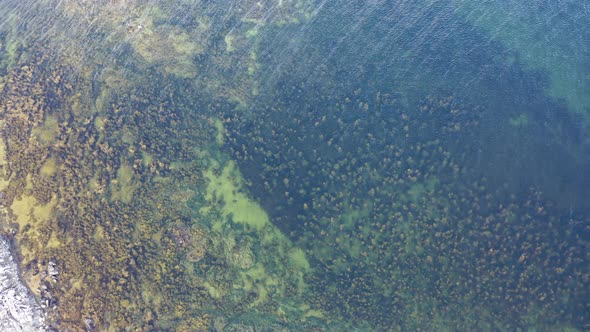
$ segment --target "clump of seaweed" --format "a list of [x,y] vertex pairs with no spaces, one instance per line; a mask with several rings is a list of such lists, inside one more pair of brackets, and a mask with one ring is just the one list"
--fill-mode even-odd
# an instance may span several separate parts
[[[2,164],[7,186],[2,192],[4,204],[15,223],[4,226],[7,233],[14,233],[20,248],[25,280],[48,307],[53,326],[64,330],[137,328],[146,330],[165,328],[175,329],[190,326],[210,326],[216,318],[230,318],[254,308],[269,315],[281,311],[295,322],[305,314],[314,315],[309,306],[295,310],[285,308],[280,301],[304,290],[305,259],[273,226],[262,211],[243,191],[241,179],[233,164],[219,154],[219,127],[205,116],[195,117],[188,110],[194,107],[194,102],[168,98],[177,88],[172,80],[162,92],[161,79],[126,83],[130,91],[102,91],[93,102],[83,77],[73,75],[71,69],[49,60],[50,51],[46,50],[11,72],[2,95],[2,134],[7,163]],[[248,211],[259,211],[260,220],[239,213],[240,203],[250,207]],[[226,307],[212,315],[211,308]],[[194,142],[199,142],[204,149],[195,149]],[[100,104],[95,113],[87,110]],[[286,270],[283,262],[291,262]]]

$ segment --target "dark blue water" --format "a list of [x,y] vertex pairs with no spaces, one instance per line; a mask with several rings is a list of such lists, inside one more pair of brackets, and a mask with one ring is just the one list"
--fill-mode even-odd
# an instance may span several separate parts
[[[341,93],[361,87],[369,94],[386,89],[397,94],[399,101],[409,105],[430,94],[454,94],[466,101],[485,108],[481,135],[482,147],[478,155],[481,171],[493,175],[500,169],[508,177],[515,173],[538,185],[545,185],[557,200],[565,194],[564,204],[584,205],[574,196],[583,195],[577,183],[588,184],[587,133],[586,114],[575,112],[576,106],[569,105],[564,96],[557,98],[550,96],[552,68],[542,71],[518,60],[526,50],[526,43],[522,49],[511,47],[485,30],[458,15],[455,4],[438,1],[430,5],[401,3],[354,6],[335,3],[325,6],[311,27],[306,26],[298,30],[285,32],[288,37],[278,34],[269,36],[271,44],[267,47],[272,75],[292,61],[290,72],[297,72],[306,83],[322,78],[318,71],[329,72],[336,91]],[[582,45],[570,60],[579,67],[583,64],[587,50]],[[572,33],[573,43],[579,45],[580,34],[587,34],[584,22],[580,22]],[[512,128],[509,119],[527,118],[527,128]],[[585,80],[570,83],[580,90],[587,88]],[[570,171],[556,172],[559,167],[571,167]],[[276,45],[277,41],[286,41],[286,45]],[[512,177],[508,182],[521,181]],[[537,167],[541,159],[545,165]],[[298,52],[292,57],[288,52]],[[527,187],[526,183],[516,185]],[[543,29],[536,26],[530,29]]]
[[[515,18],[512,23],[521,25],[523,39],[480,22],[485,18],[469,18],[481,9],[446,1],[435,1],[428,4],[388,1],[357,4],[335,1],[325,3],[311,23],[268,32],[261,47],[263,64],[261,92],[247,111],[227,114],[232,151],[250,184],[251,191],[268,211],[274,223],[309,253],[317,267],[313,300],[351,320],[360,319],[377,328],[436,329],[444,322],[459,329],[519,329],[531,324],[548,327],[565,316],[583,326],[586,288],[581,279],[563,276],[557,266],[572,258],[572,270],[585,271],[583,251],[564,248],[557,239],[571,244],[585,242],[576,233],[588,235],[585,228],[590,171],[587,118],[587,79],[569,82],[576,94],[559,95],[556,81],[567,68],[551,68],[557,58],[568,66],[587,71],[587,46],[581,42],[590,27],[585,16],[575,15],[570,29],[561,29],[538,17],[543,12],[521,7],[499,7],[486,14],[511,23],[506,15],[536,20],[527,28],[525,19]],[[577,289],[568,314],[549,305],[547,295],[559,303],[563,289]],[[563,11],[588,9],[571,3],[571,9],[549,4],[545,15],[565,15]],[[572,41],[564,48],[553,46],[554,36],[542,34],[545,29]],[[524,318],[532,308],[540,308],[541,315],[528,321]],[[530,43],[537,49],[545,45],[550,55],[531,53]],[[549,36],[541,41],[525,39],[531,35]],[[529,260],[529,249],[537,254]]]

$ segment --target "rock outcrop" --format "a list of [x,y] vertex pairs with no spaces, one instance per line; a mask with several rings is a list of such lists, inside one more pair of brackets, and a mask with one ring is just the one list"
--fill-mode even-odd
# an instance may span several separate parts
[[44,314],[39,304],[31,292],[20,280],[18,266],[12,253],[9,240],[0,236],[0,331],[12,332],[23,331],[45,331],[44,324]]

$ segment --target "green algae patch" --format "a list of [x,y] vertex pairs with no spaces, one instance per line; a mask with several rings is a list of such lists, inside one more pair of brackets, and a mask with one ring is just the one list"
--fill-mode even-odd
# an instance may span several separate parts
[[[216,299],[223,299],[234,296],[246,296],[240,303],[249,308],[261,309],[279,304],[279,308],[295,296],[301,297],[309,288],[305,281],[312,269],[304,251],[292,243],[270,220],[266,212],[259,205],[247,195],[242,176],[235,162],[231,160],[223,163],[210,158],[210,167],[204,171],[204,178],[208,180],[205,198],[208,203],[198,210],[203,219],[212,219],[211,230],[221,238],[212,242],[220,244],[223,248],[221,256],[231,268],[227,272],[230,277],[231,290],[216,280],[207,280],[204,285],[210,296]],[[310,306],[300,299],[299,305]],[[299,318],[303,318],[303,312],[298,311]],[[216,218],[207,216],[215,216],[217,210],[219,214]]]
[[94,119],[94,125],[95,129],[99,132],[103,132],[105,129],[106,120],[102,117],[98,116]]
[[300,308],[301,311],[305,312],[303,316],[305,318],[318,318],[322,319],[326,318],[325,314],[319,310],[313,309],[311,308],[307,305],[302,305]]
[[344,213],[340,217],[343,226],[348,228],[353,226],[357,222],[361,219],[370,216],[371,209],[368,205],[361,209],[353,209],[349,207],[346,207]]
[[52,176],[56,173],[57,169],[57,162],[55,158],[49,157],[42,166],[40,170],[40,174],[48,177]]
[[263,304],[268,300],[269,294],[269,289],[280,286],[281,282],[274,277],[267,273],[266,269],[262,264],[258,263],[255,266],[248,270],[240,272],[241,278],[244,283],[243,286],[243,290],[247,292],[253,292],[257,294],[257,298],[250,305],[250,307],[254,307]]
[[226,51],[229,53],[235,51],[234,41],[235,37],[230,33],[231,34],[227,34],[224,38],[224,40],[226,44]]
[[250,229],[261,230],[265,227],[270,225],[269,218],[267,214],[258,204],[248,197],[244,191],[241,174],[237,168],[234,161],[229,161],[223,168],[220,175],[216,175],[213,169],[209,169],[204,172],[205,178],[209,181],[206,192],[206,199],[211,202],[221,200],[223,205],[221,209],[223,217],[230,217],[235,222],[241,224]]
[[527,115],[528,114],[521,114],[515,117],[509,118],[509,123],[512,127],[519,128],[523,128],[528,126],[529,124],[529,119]]
[[[23,195],[23,196],[13,201],[10,207],[15,221],[19,226],[19,233],[17,236],[20,242],[19,248],[22,259],[22,263],[27,263],[35,259],[40,245],[46,249],[59,247],[61,244],[53,232],[47,233],[44,227],[52,218],[54,214],[54,210],[58,199],[54,196],[50,202],[46,204],[41,204],[32,196]],[[21,240],[26,238],[26,242]]]
[[307,259],[305,255],[305,254],[301,248],[293,248],[293,249],[289,251],[289,260],[290,264],[296,268],[300,269],[307,272],[311,270],[310,264]]
[[32,214],[34,207],[38,205],[36,199],[31,196],[24,196],[19,199],[15,199],[10,207],[11,210],[16,219],[16,221],[20,226],[24,226],[30,222]]
[[47,248],[51,248],[52,249],[61,247],[63,243],[57,237],[57,235],[55,231],[52,231],[52,232],[46,245]]
[[153,163],[153,155],[150,154],[150,153],[143,151],[142,152],[142,165],[143,163],[144,167],[148,167],[152,165]]
[[16,218],[17,223],[21,226],[24,226],[30,223],[37,223],[45,221],[52,217],[54,208],[57,202],[55,196],[47,205],[39,204],[35,197],[24,195],[22,197],[14,200],[11,205],[10,208],[13,214]]
[[47,116],[47,117],[42,125],[33,129],[32,133],[43,146],[47,147],[56,140],[57,135],[59,127],[58,120],[55,116]]
[[96,174],[91,178],[89,179],[87,184],[87,188],[92,191],[98,191],[101,187],[100,183],[99,182],[99,176],[100,175]]
[[215,123],[216,133],[215,137],[217,145],[222,146],[224,143],[224,127],[223,123],[220,119],[216,119],[214,125]]
[[93,239],[96,241],[100,241],[104,239],[105,237],[105,228],[98,224],[93,235]]
[[438,183],[438,179],[434,178],[432,178],[427,180],[422,183],[417,183],[412,186],[408,191],[408,194],[411,201],[416,203],[424,194],[428,192],[432,192],[434,190]]
[[133,39],[132,44],[135,50],[148,64],[157,65],[159,69],[166,73],[174,75],[180,78],[194,78],[197,74],[197,69],[193,61],[193,57],[203,53],[204,49],[200,43],[196,42],[201,38],[200,33],[204,33],[208,28],[205,24],[200,24],[198,28],[190,34],[175,26],[163,24],[158,26],[153,19],[149,19],[144,22],[141,30],[138,34],[138,38]]
[[23,51],[23,42],[20,38],[15,38],[18,23],[23,19],[13,12],[3,16],[3,24],[11,31],[7,34],[0,35],[0,69],[4,71],[10,71],[16,64]]
[[[8,165],[7,166],[6,155],[6,148],[5,143],[1,137],[0,138],[0,191],[4,190],[8,185],[9,183],[8,179],[4,178],[7,176],[6,172]],[[0,120],[0,131],[4,126],[4,122]]]
[[203,286],[211,297],[218,300],[222,298],[226,293],[224,290],[219,287],[217,287],[208,282],[203,282]]
[[133,169],[129,166],[123,163],[119,168],[117,172],[117,178],[111,182],[111,200],[120,200],[125,203],[129,203],[133,198],[134,191],[136,190],[137,186],[134,180],[134,176]]

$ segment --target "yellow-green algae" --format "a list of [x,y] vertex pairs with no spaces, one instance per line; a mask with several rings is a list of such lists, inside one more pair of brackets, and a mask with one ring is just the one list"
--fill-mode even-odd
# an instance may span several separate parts
[[520,114],[519,116],[513,117],[509,119],[509,123],[512,127],[519,128],[523,128],[529,125],[529,119],[527,115],[525,114]]
[[[7,186],[9,184],[7,168],[8,167],[6,157],[6,149],[5,144],[1,136],[0,138],[0,192],[4,190]],[[0,131],[3,131],[4,127],[4,121],[0,119]]]
[[[279,268],[280,270],[273,272],[268,271],[263,263],[257,261],[254,266],[240,272],[241,281],[233,285],[247,292],[254,291],[258,294],[257,299],[249,306],[254,307],[264,303],[269,295],[269,288],[277,289],[274,301],[285,296],[284,291],[289,279],[294,280],[297,294],[301,295],[306,287],[304,280],[305,275],[311,269],[304,252],[299,248],[295,247],[287,237],[270,222],[267,213],[247,195],[243,186],[243,179],[234,161],[230,160],[223,165],[211,159],[211,167],[203,173],[208,182],[205,196],[210,205],[202,208],[200,213],[205,214],[214,206],[220,205],[221,218],[213,221],[211,229],[219,233],[232,224],[238,224],[243,226],[246,233],[253,233],[260,241],[261,249],[257,256],[271,255],[274,269]],[[220,290],[208,283],[207,288],[212,296],[218,298],[223,294]]]
[[43,164],[40,170],[40,175],[46,176],[48,177],[52,176],[56,173],[57,169],[57,163],[56,158],[52,157],[48,157],[44,163]]
[[[242,177],[233,161],[230,161],[223,167],[220,175],[216,176],[212,168],[205,171],[204,175],[208,182],[206,199],[211,202],[222,199],[223,203],[222,213],[223,217],[230,217],[235,222],[244,225],[248,230],[252,229],[257,231],[261,231],[265,228],[271,227],[268,216],[265,211],[245,194],[241,181]],[[214,228],[221,225],[215,225]]]
[[[59,66],[54,73],[27,64],[12,73],[15,91],[2,97],[11,99],[2,113],[8,124],[2,130],[13,148],[3,153],[14,162],[9,168],[4,166],[8,206],[15,222],[4,231],[16,230],[24,271],[24,278],[40,297],[39,286],[48,283],[52,295],[60,301],[51,319],[63,329],[80,330],[88,318],[104,330],[118,330],[120,326],[143,328],[156,316],[160,327],[211,326],[213,317],[201,311],[212,306],[212,301],[227,301],[234,297],[246,309],[281,314],[282,318],[299,319],[321,316],[317,308],[306,305],[281,304],[293,295],[301,295],[306,289],[304,278],[311,268],[302,250],[294,247],[280,231],[270,223],[265,211],[247,196],[239,170],[234,162],[223,157],[218,161],[210,156],[220,156],[219,152],[196,149],[187,144],[182,146],[182,154],[191,155],[191,162],[169,159],[167,154],[171,149],[168,141],[147,142],[144,132],[157,129],[164,109],[172,109],[162,101],[158,104],[145,98],[154,94],[150,89],[135,99],[144,100],[142,113],[131,111],[138,106],[127,101],[115,101],[110,93],[98,93],[104,106],[95,109],[96,103],[78,97],[87,93],[82,89],[61,91],[58,97],[64,112],[47,116],[41,91],[61,87],[62,81],[45,79],[61,73]],[[210,233],[204,259],[188,258],[196,244],[183,241],[182,234],[203,226]],[[130,138],[125,126],[118,127],[129,113],[137,116],[142,126],[139,137]],[[202,278],[200,271],[207,268],[209,259],[223,261],[228,266],[211,278]],[[49,260],[56,260],[61,272],[57,280],[51,280],[35,271],[44,270]],[[212,121],[209,139],[213,151],[221,143],[219,122]],[[188,205],[199,194],[191,188],[202,188],[204,207],[192,212]],[[26,119],[22,117],[21,107],[37,105]],[[100,113],[95,115],[81,108],[93,108]],[[150,148],[153,144],[161,144],[161,151]],[[210,166],[205,169],[197,165],[206,161]],[[38,82],[53,82],[46,87]],[[74,111],[77,117],[67,119]],[[170,231],[173,224],[177,232]]]
[[[215,319],[229,319],[230,310],[214,314],[206,312],[223,302],[242,310],[273,314],[294,321],[323,315],[309,304],[293,304],[292,296],[302,294],[306,287],[304,278],[311,269],[303,251],[295,247],[269,221],[265,211],[248,197],[235,163],[220,155],[213,143],[223,145],[223,132],[218,119],[211,123],[189,116],[178,120],[178,110],[188,114],[190,108],[171,102],[175,81],[165,79],[201,78],[195,84],[195,91],[205,90],[218,98],[247,104],[256,90],[257,83],[251,73],[257,68],[254,36],[246,37],[251,23],[244,29],[236,29],[230,45],[232,52],[213,52],[213,66],[241,68],[224,77],[215,71],[200,73],[195,65],[195,57],[209,50],[211,34],[207,17],[199,18],[196,30],[163,24],[169,17],[157,5],[138,2],[100,6],[88,1],[65,1],[62,7],[39,12],[69,23],[82,22],[97,26],[104,35],[104,44],[87,52],[75,52],[97,35],[60,34],[50,29],[47,40],[54,44],[33,43],[30,57],[19,59],[18,39],[10,48],[9,72],[2,82],[0,127],[7,142],[0,141],[0,186],[12,221],[2,225],[2,233],[15,233],[23,265],[24,279],[42,300],[59,301],[49,320],[61,330],[83,330],[88,321],[101,330],[189,330],[210,329]],[[122,40],[128,41],[133,53],[129,58],[143,73],[131,73],[111,62],[110,53]],[[197,244],[183,241],[182,233],[195,235],[195,229],[203,229],[208,235],[205,256],[197,261],[190,254]],[[296,22],[295,16],[306,15],[305,9],[290,10],[294,4],[280,6],[276,22]],[[55,281],[43,273],[49,261],[56,262],[60,272]],[[261,12],[251,12],[243,20],[255,19]],[[222,262],[226,267],[220,271],[212,261]],[[176,124],[184,124],[186,130],[174,129]],[[48,3],[40,2],[34,6],[42,8]],[[48,288],[40,293],[41,283]],[[46,97],[52,96],[51,107]]]
[[132,168],[124,163],[122,163],[117,171],[117,175],[116,179],[112,180],[110,185],[111,197],[112,200],[120,200],[125,203],[130,203],[133,197],[133,194],[137,187],[134,178],[134,173]]
[[218,119],[215,119],[216,137],[216,143],[220,146],[222,146],[224,143],[224,128],[222,120]]
[[[285,291],[291,281],[296,288],[296,294],[301,295],[306,287],[304,279],[305,275],[310,272],[311,268],[303,250],[294,246],[288,238],[275,226],[271,223],[267,214],[258,204],[249,197],[244,187],[242,176],[233,160],[228,160],[224,163],[212,158],[209,161],[210,167],[202,173],[207,181],[205,198],[210,205],[201,208],[200,213],[205,215],[218,206],[221,213],[220,217],[212,221],[211,229],[216,232],[222,232],[229,227],[233,228],[237,224],[241,225],[246,233],[250,233],[259,241],[258,261],[239,266],[243,269],[239,272],[240,280],[234,282],[233,287],[246,292],[255,292],[258,297],[248,306],[252,308],[262,305],[272,297],[273,301],[279,301],[286,296]],[[224,232],[225,251],[233,251],[236,245],[236,237],[241,232]],[[219,119],[214,122],[216,133],[216,142],[220,147],[223,143],[224,125]],[[210,283],[206,283],[206,287],[211,296],[215,298],[220,298],[227,293]],[[319,316],[317,308],[311,309],[307,305],[304,316]],[[270,272],[265,265],[272,263],[272,269]],[[273,259],[261,261],[260,257],[268,257]],[[243,249],[239,249],[243,256]],[[280,306],[277,310],[282,310]]]
[[[12,69],[16,64],[22,52],[23,43],[21,39],[16,38],[17,32],[17,26],[20,19],[17,13],[13,12],[3,15],[3,27],[9,28],[5,35],[0,36],[0,69],[8,71]],[[6,77],[0,75],[0,89],[3,89],[6,82]]]
[[58,125],[57,118],[51,115],[47,115],[44,120],[42,125],[33,129],[32,133],[39,142],[44,146],[49,146],[53,142],[54,142],[56,137],[58,133]]

